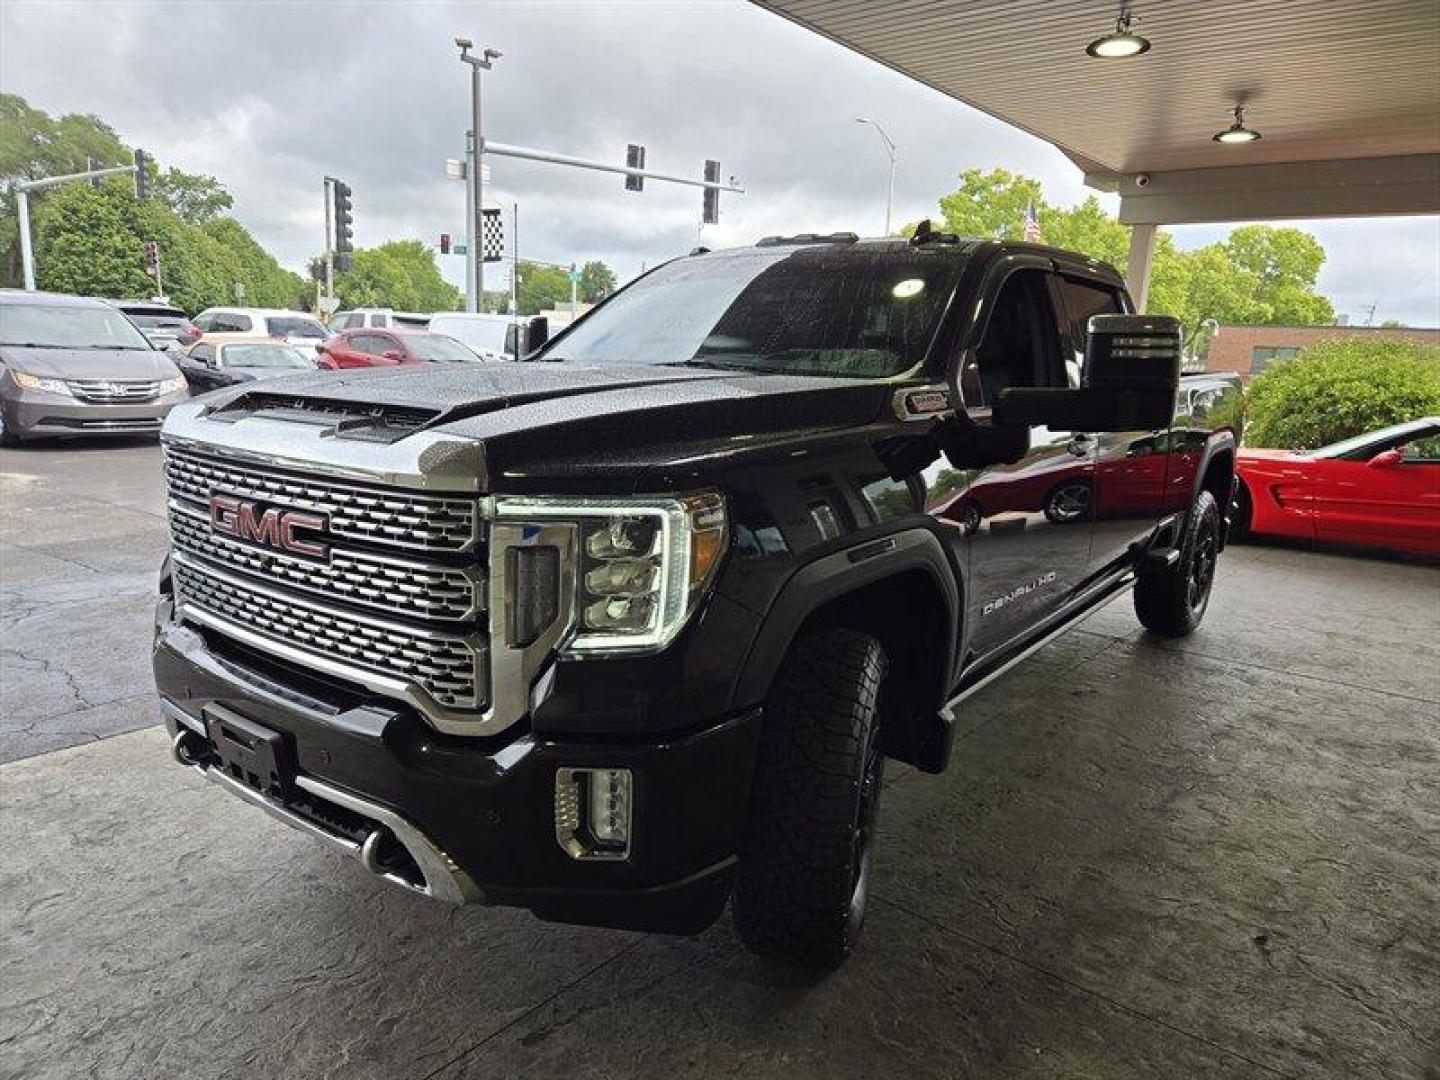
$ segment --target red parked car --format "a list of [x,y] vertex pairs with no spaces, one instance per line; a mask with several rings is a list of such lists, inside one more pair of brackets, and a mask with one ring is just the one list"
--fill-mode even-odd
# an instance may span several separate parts
[[1242,448],[1236,457],[1239,480],[1236,531],[1359,545],[1440,556],[1440,417],[1430,417],[1362,435],[1308,453]]
[[483,359],[462,343],[446,335],[422,331],[359,328],[338,332],[319,347],[317,366],[332,370],[338,369],[388,366],[434,362],[455,363],[481,363]]

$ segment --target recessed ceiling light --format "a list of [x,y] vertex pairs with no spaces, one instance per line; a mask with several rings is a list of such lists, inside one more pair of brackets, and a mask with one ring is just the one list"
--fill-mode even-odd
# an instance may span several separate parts
[[1100,58],[1124,58],[1139,55],[1149,51],[1151,44],[1149,40],[1131,30],[1132,16],[1128,8],[1122,7],[1113,32],[1094,40],[1086,47],[1086,51],[1090,56]]
[[1231,126],[1213,135],[1213,140],[1221,143],[1234,144],[1258,141],[1262,137],[1259,131],[1244,126],[1244,106],[1238,105],[1233,110],[1234,121]]

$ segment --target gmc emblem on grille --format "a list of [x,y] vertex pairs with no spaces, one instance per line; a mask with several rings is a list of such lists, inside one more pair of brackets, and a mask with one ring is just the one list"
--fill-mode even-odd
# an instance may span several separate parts
[[329,524],[323,515],[273,507],[264,507],[259,503],[223,494],[212,494],[209,503],[211,530],[246,542],[298,555],[324,559],[328,554],[328,546],[301,538],[299,532],[324,532]]

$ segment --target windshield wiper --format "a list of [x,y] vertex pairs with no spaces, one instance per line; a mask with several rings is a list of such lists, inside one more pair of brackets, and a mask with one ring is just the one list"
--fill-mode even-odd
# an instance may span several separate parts
[[69,346],[50,343],[34,342],[2,342],[3,347],[20,348],[49,348],[53,349],[66,348],[74,348],[80,346]]

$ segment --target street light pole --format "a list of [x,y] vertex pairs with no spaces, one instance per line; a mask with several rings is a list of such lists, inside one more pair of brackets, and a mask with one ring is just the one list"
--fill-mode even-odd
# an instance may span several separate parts
[[471,92],[472,134],[467,163],[467,187],[471,205],[467,223],[467,312],[479,312],[483,306],[483,256],[481,250],[481,231],[479,221],[483,215],[483,166],[484,144],[482,118],[481,73],[492,68],[492,62],[502,56],[501,52],[491,48],[484,48],[479,56],[472,54],[473,41],[463,38],[455,38],[455,44],[460,48],[460,59],[471,66]]
[[890,235],[891,231],[894,185],[897,161],[897,147],[878,122],[868,118],[856,117],[855,122],[872,126],[880,136],[883,141],[889,160],[889,174],[887,194],[885,225],[885,236]]
[[28,201],[28,192],[20,186],[17,190],[17,210],[20,233],[22,260],[23,286],[26,291],[35,291],[34,260],[32,245]]

